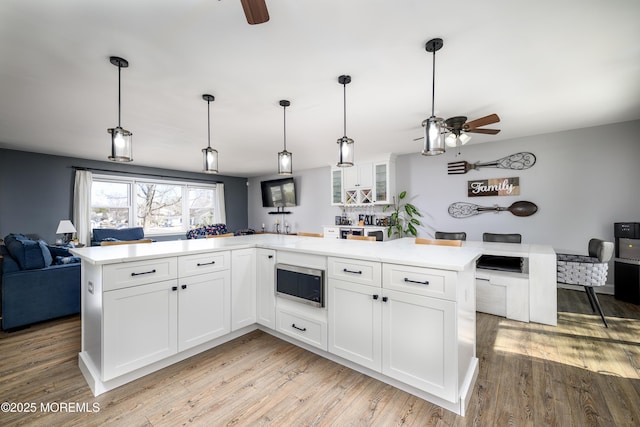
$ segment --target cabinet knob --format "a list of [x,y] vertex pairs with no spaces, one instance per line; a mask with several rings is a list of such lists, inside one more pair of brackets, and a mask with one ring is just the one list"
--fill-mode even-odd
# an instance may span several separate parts
[[176,286],[174,286],[170,289],[173,291],[177,291],[178,289],[178,287]]
[[378,300],[379,296],[378,294],[376,294],[372,295],[372,296],[374,300]]
[[268,255],[268,258],[271,259],[273,258],[273,255]]
[[384,302],[387,302],[388,300],[388,296],[387,298],[386,296],[382,298],[383,303]]
[[188,286],[184,284],[182,285],[181,286],[182,289],[186,289],[187,287]]

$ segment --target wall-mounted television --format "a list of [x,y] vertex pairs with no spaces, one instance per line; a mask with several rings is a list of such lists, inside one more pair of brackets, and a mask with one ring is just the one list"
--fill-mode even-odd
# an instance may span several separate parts
[[271,180],[261,182],[261,190],[263,207],[291,207],[296,206],[296,192],[294,180],[293,178],[285,178],[281,179]]

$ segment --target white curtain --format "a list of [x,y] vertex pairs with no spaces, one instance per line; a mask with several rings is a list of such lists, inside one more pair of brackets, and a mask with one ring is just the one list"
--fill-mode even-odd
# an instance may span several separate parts
[[224,191],[224,184],[218,183],[216,186],[216,205],[214,208],[214,214],[216,217],[216,222],[226,224],[226,213]]
[[75,175],[74,195],[73,216],[74,220],[73,222],[77,231],[77,236],[80,243],[86,246],[90,245],[91,224],[90,219],[91,205],[91,196],[92,174],[90,171],[80,170],[76,170]]

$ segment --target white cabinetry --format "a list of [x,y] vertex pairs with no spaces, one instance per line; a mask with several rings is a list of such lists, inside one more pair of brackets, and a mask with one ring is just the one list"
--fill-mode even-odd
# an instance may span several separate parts
[[332,205],[339,205],[344,204],[349,205],[388,204],[392,202],[392,198],[395,194],[395,159],[393,155],[388,158],[381,161],[356,163],[353,167],[345,168],[331,168],[331,183]]
[[256,291],[257,298],[256,305],[256,322],[271,329],[275,329],[275,307],[276,303],[275,294],[275,275],[276,251],[268,249],[257,249],[257,262]]
[[329,352],[376,371],[380,373],[382,356],[381,339],[381,267],[380,263],[359,261],[336,258],[329,258],[329,300],[328,304],[329,320]]
[[240,249],[232,251],[231,260],[232,269],[231,276],[231,331],[256,323],[256,248],[250,248],[248,249]]
[[[336,258],[329,258],[329,352],[452,402],[458,401],[458,387],[459,383],[456,318],[456,273],[424,268],[394,265]],[[470,361],[466,361],[465,372]]]
[[[220,252],[213,254],[203,254],[108,265],[103,268],[104,287],[103,304],[102,381],[107,381],[166,358],[179,352],[221,336],[230,332],[230,291],[229,252]],[[169,280],[154,281],[158,277]]]
[[105,292],[103,299],[103,313],[104,323],[102,381],[109,380],[177,353],[177,280],[173,280],[142,285]]

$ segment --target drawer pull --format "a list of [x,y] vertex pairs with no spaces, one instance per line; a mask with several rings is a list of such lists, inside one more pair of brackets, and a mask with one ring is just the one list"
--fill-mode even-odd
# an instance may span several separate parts
[[178,289],[178,287],[176,286],[172,286],[171,290],[173,291],[177,291]]
[[295,329],[305,332],[307,329],[303,327],[304,328],[301,328],[295,325],[295,324],[294,322],[291,326]]
[[199,267],[200,266],[212,265],[215,264],[215,261],[210,261],[212,262],[203,263],[199,263],[195,264]]
[[133,272],[131,274],[132,278],[133,277],[141,275],[156,273],[156,269],[152,269],[154,270],[139,273]]
[[409,279],[405,277],[403,282],[412,283],[424,285],[429,285],[429,282],[430,281],[426,280],[423,282],[420,281],[416,281]]
[[362,271],[358,271],[348,270],[346,267],[345,269],[344,267],[343,272],[347,273],[358,274],[362,274]]

